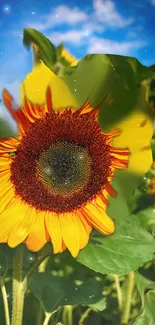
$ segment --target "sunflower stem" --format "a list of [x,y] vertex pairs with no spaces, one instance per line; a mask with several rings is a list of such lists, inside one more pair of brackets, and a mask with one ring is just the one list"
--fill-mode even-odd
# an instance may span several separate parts
[[73,321],[72,312],[72,306],[67,305],[63,307],[62,320],[64,325],[72,325]]
[[64,307],[65,318],[66,320],[66,325],[73,325],[73,307],[69,305],[65,306]]
[[44,325],[48,325],[49,323],[49,321],[52,315],[52,313],[45,313],[45,318],[43,324]]
[[114,278],[115,284],[117,295],[118,305],[120,312],[122,311],[123,303],[122,297],[122,293],[120,283],[119,276],[114,274],[113,276]]
[[79,321],[78,325],[83,325],[85,320],[89,315],[90,311],[91,313],[91,308],[90,307],[86,309],[86,310],[82,315]]
[[130,316],[131,305],[132,295],[134,287],[135,281],[135,271],[134,273],[133,271],[129,273],[127,280],[127,284],[125,296],[125,302],[124,311],[122,317],[121,324],[124,325],[128,324],[128,323]]
[[24,297],[26,289],[26,287],[23,282],[22,277],[22,264],[23,252],[23,248],[22,246],[18,246],[18,247],[15,254],[13,264],[13,294],[12,313],[12,320],[11,325],[22,325],[23,312],[24,302]]
[[[24,302],[24,298],[27,287],[30,280],[33,275],[38,268],[41,263],[50,255],[50,251],[46,251],[46,253],[40,257],[32,267],[23,280],[22,275],[22,265],[23,251],[23,247],[19,246],[16,251],[16,253],[14,257],[13,270],[13,294],[12,315],[12,320],[11,325],[22,325],[23,312]],[[44,320],[45,324],[46,325],[46,323]]]
[[9,311],[8,302],[6,288],[4,283],[3,278],[0,278],[0,283],[2,296],[4,308],[5,318],[5,323],[6,325],[10,325],[10,318]]

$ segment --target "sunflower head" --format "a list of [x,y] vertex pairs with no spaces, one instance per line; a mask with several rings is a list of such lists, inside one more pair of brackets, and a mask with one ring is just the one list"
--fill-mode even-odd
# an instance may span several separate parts
[[[100,107],[93,108],[88,99],[79,109],[75,110],[76,102],[63,80],[57,76],[41,63],[33,71],[22,85],[24,92],[22,96],[22,106],[15,110],[12,105],[13,97],[4,89],[3,94],[4,104],[18,124],[19,133],[17,137],[0,140],[0,174],[1,180],[0,203],[0,219],[1,223],[0,236],[0,242],[7,242],[10,247],[14,247],[23,242],[33,251],[39,251],[47,241],[51,241],[54,253],[59,253],[68,248],[73,256],[77,256],[79,250],[86,246],[93,228],[106,235],[112,234],[115,228],[113,219],[107,215],[108,198],[111,194],[114,198],[117,194],[111,184],[116,170],[127,168],[130,164],[130,149],[119,141],[122,135],[122,131],[119,127],[108,133],[103,133],[98,122],[98,115]],[[145,122],[139,128],[145,127]],[[38,82],[40,82],[38,95]]]

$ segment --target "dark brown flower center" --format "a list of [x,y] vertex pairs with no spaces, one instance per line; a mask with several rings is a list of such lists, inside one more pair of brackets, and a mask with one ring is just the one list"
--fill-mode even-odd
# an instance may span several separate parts
[[65,196],[73,195],[83,189],[86,184],[87,184],[90,177],[91,171],[91,160],[88,154],[86,149],[80,146],[74,144],[63,142],[59,142],[54,144],[46,151],[42,153],[39,159],[38,164],[38,175],[40,179],[46,187],[50,190],[52,194],[59,194]]

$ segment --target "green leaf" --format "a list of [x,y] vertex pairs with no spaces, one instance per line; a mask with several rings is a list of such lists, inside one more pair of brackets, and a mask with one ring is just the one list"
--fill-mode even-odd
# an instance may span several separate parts
[[91,278],[84,282],[80,285],[76,285],[74,281],[60,277],[54,276],[44,273],[39,273],[32,277],[30,284],[30,288],[35,296],[38,298],[43,306],[44,310],[48,312],[52,312],[56,310],[59,306],[70,305],[74,305],[78,304],[87,305],[94,304],[100,300],[102,296],[102,290],[99,282],[95,278]]
[[142,175],[140,174],[129,172],[128,169],[123,169],[125,170],[117,170],[115,173],[115,180],[114,180],[119,186],[119,190],[127,200],[131,195],[133,195],[135,190],[139,185],[141,181]]
[[[5,270],[6,264],[7,262],[7,269],[10,270],[13,268],[13,258],[17,248],[11,248],[6,244],[4,244],[0,243],[0,271],[1,269],[0,276],[3,272],[3,270]],[[23,269],[30,269],[32,266],[36,261],[37,257],[37,253],[32,252],[28,250],[26,246],[24,244],[20,244],[23,245]]]
[[153,157],[153,160],[155,160],[155,137],[154,135],[151,141],[151,145]]
[[[137,110],[144,111],[151,115],[151,110],[146,99],[146,88],[143,86],[139,87],[140,82],[146,79],[153,77],[153,72],[148,68],[144,66],[135,58],[116,55],[93,54],[85,56],[82,60],[80,60],[77,67],[68,74],[67,69],[64,78],[71,90],[75,92],[75,97],[76,95],[81,106],[88,98],[90,101],[92,106],[95,107],[100,104],[101,108],[99,116],[99,121],[103,130],[107,131],[111,129],[121,120],[126,116]],[[104,97],[109,94],[105,101],[103,101]]]
[[155,289],[155,282],[152,281],[145,277],[139,273],[137,273],[136,276],[136,283],[137,289],[140,295],[142,303],[143,308],[144,306],[145,301],[144,299],[145,291],[148,289]]
[[155,323],[155,290],[150,290],[146,295],[144,305],[144,310],[142,314],[136,320],[133,325],[154,325]]
[[115,198],[111,198],[108,210],[108,214],[115,220],[115,227],[116,229],[113,235],[109,236],[103,236],[96,232],[94,232],[90,241],[86,248],[81,251],[77,257],[77,261],[92,269],[97,272],[104,274],[123,274],[128,273],[137,269],[141,265],[147,261],[151,260],[155,249],[155,244],[153,236],[146,231],[141,225],[139,220],[135,215],[131,215],[127,204],[123,196],[120,194]]
[[62,51],[64,48],[64,47],[63,43],[61,43],[56,47],[57,59],[59,57],[60,59]]
[[[142,81],[153,77],[154,73],[148,68],[142,65],[138,60],[134,58],[115,55],[94,54],[85,56],[82,60],[80,60],[77,67],[72,70],[66,70],[64,78],[71,90],[77,98],[81,107],[88,98],[93,108],[100,105],[99,120],[100,125],[103,131],[106,132],[116,128],[118,123],[136,111],[143,112],[149,115],[149,117],[153,118],[153,114],[148,99],[148,89]],[[128,169],[115,172],[115,176],[126,198],[133,194],[134,190],[139,184],[142,174],[140,173],[132,173]]]
[[15,133],[10,125],[11,124],[7,122],[6,119],[2,118],[0,118],[0,137],[2,138],[6,138],[15,136]]
[[152,65],[149,67],[151,71],[155,72],[155,64],[153,65]]
[[36,30],[31,28],[25,28],[23,32],[23,41],[24,45],[28,48],[35,45],[37,47],[35,48],[34,49],[34,57],[35,63],[38,63],[40,59],[41,60],[42,60],[47,67],[52,70],[53,70],[54,66],[54,64],[56,61],[56,51],[55,46],[51,43],[49,39],[44,36],[43,34]]
[[[131,196],[128,201],[129,206],[132,212],[132,213],[136,214],[138,218],[139,218],[138,212],[142,211],[146,209],[151,207],[149,206],[153,206],[154,202],[154,198],[148,194],[147,193],[143,193],[139,188],[135,190],[134,195]],[[141,222],[143,226],[145,225]],[[141,219],[140,221],[142,221]],[[146,229],[148,229],[147,227]]]
[[102,300],[100,300],[96,303],[88,306],[92,307],[90,308],[93,310],[97,312],[97,311],[101,311],[105,310],[107,305],[106,302],[106,298],[104,297],[102,298],[100,299]]
[[8,267],[8,262],[7,257],[1,249],[0,251],[0,277],[4,277],[7,271]]
[[140,221],[143,227],[153,234],[154,236],[155,232],[155,209],[152,205],[152,207],[148,207],[148,208],[144,210],[139,212],[136,214]]
[[[116,292],[110,292],[110,294],[108,294],[106,298],[107,298],[106,305],[106,309],[103,310],[102,315],[102,319],[104,316],[105,322],[105,324],[110,325],[120,324],[120,315],[121,317],[118,307],[118,302]],[[104,322],[103,323],[104,325]]]

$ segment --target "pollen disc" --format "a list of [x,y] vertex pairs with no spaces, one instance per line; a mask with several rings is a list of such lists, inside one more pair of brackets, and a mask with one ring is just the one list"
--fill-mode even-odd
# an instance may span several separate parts
[[91,160],[88,154],[86,149],[80,146],[73,144],[65,142],[59,142],[52,145],[47,151],[43,152],[39,159],[38,164],[38,175],[40,179],[47,188],[54,194],[59,194],[64,196],[68,196],[76,193],[80,191],[85,187],[89,180],[91,173]]

